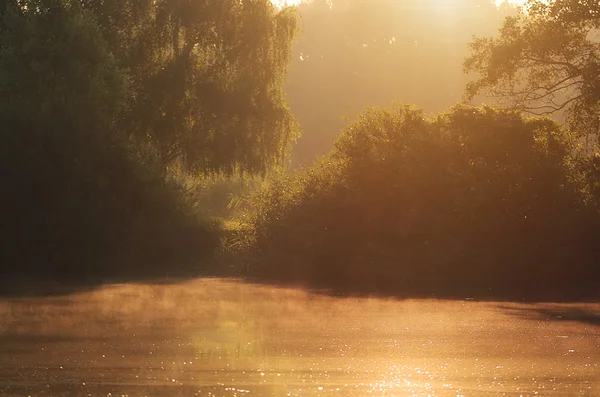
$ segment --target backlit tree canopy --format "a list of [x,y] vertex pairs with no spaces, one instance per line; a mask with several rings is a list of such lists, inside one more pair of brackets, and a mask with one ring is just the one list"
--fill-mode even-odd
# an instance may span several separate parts
[[479,73],[478,79],[468,86],[467,95],[470,99],[479,94],[488,95],[514,108],[538,114],[550,114],[564,110],[571,124],[587,132],[598,132],[598,111],[600,103],[600,44],[599,40],[600,16],[600,5],[597,1],[585,0],[556,0],[550,1],[530,0],[517,17],[507,17],[496,38],[478,38],[471,43],[471,56],[465,61],[465,71]]
[[213,252],[217,239],[216,227],[201,216],[173,169],[199,174],[262,173],[282,160],[296,133],[296,124],[287,106],[281,89],[295,28],[295,16],[289,11],[278,12],[268,0],[236,1],[165,0],[10,0],[0,20],[0,171],[4,181],[1,205],[0,282],[13,275],[69,278],[142,274],[166,274],[193,265]]
[[[118,128],[139,139],[148,140],[157,150],[161,161],[166,167],[176,162],[189,170],[231,173],[237,171],[259,173],[282,160],[297,134],[296,124],[288,108],[281,89],[295,31],[295,17],[290,10],[277,11],[269,0],[242,1],[238,0],[210,1],[176,0],[80,0],[82,6],[94,14],[120,67],[128,73],[130,93],[127,110],[119,116]],[[36,8],[52,7],[58,1],[38,0]]]

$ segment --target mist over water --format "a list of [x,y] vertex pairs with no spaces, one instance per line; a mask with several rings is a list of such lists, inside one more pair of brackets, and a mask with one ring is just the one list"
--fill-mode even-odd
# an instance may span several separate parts
[[61,297],[4,299],[0,300],[0,395],[10,396],[49,395],[74,396],[147,396],[245,396],[315,396],[416,395],[448,396],[467,395],[595,395],[600,392],[600,304],[551,304],[533,305],[463,301],[407,300],[333,297],[300,290],[253,285],[230,280],[206,279],[177,284],[147,285],[111,285],[98,290]]
[[[3,178],[0,262],[0,397],[235,396],[593,396],[600,395],[600,245],[600,150],[598,138],[600,105],[600,47],[595,39],[600,21],[598,2],[531,0],[519,11],[518,0],[395,0],[71,1],[0,0],[0,172]],[[195,279],[206,275],[235,276],[263,284],[220,278]],[[326,291],[284,288],[283,284],[323,287]],[[529,118],[528,113],[550,114],[554,118]],[[595,298],[597,303],[521,303],[526,302],[584,302]]]

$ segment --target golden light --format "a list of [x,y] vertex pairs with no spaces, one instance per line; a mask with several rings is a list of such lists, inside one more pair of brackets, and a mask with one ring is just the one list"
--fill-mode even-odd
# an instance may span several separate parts
[[527,3],[528,0],[495,0],[496,5],[499,6],[503,4],[504,3],[508,3],[512,5],[521,6]]
[[279,8],[282,8],[292,6],[296,6],[305,0],[271,0],[274,5]]
[[[296,6],[302,3],[311,0],[271,0],[273,4],[279,8],[282,8],[290,6]],[[517,6],[521,6],[525,4],[529,0],[493,0],[498,7],[504,3],[508,3]],[[436,0],[442,5],[448,5],[449,1],[447,0]]]

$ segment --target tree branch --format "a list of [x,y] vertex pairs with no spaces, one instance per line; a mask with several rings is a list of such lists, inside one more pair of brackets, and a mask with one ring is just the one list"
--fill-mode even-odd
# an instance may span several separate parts
[[[549,105],[523,107],[522,110],[527,113],[541,115],[547,115],[552,114],[565,108],[569,104],[584,97],[582,95],[578,95],[574,97],[567,100],[561,105],[556,104],[552,103],[555,106]],[[542,112],[537,112],[537,110],[548,109],[550,110],[540,111]]]

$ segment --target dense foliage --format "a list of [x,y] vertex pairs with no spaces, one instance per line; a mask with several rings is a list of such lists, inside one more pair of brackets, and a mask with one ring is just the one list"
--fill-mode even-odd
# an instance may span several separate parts
[[288,9],[277,12],[269,0],[243,1],[141,0],[83,0],[84,7],[93,13],[120,67],[128,71],[130,92],[126,111],[122,114],[119,127],[140,139],[148,139],[157,149],[163,166],[181,165],[188,171],[233,173],[237,172],[262,173],[283,160],[298,133],[296,123],[289,110],[282,91],[283,82],[295,31],[295,15]]
[[281,86],[294,29],[294,17],[286,12],[277,14],[269,1],[238,2],[134,1],[9,0],[0,25],[0,172],[3,177],[0,276],[3,281],[16,277],[81,278],[178,275],[214,252],[219,240],[217,226],[203,217],[202,210],[194,207],[185,182],[190,172],[223,173],[261,173],[281,161],[297,131],[281,92]]
[[[227,232],[250,275],[354,291],[381,291],[403,295],[556,298],[593,296],[600,276],[600,250],[594,240],[600,230],[600,159],[580,149],[575,131],[594,127],[596,119],[596,44],[589,35],[596,30],[596,8],[583,1],[530,2],[527,14],[507,19],[499,39],[475,41],[466,69],[480,72],[480,78],[468,87],[471,96],[489,89],[512,100],[519,110],[533,110],[530,103],[570,106],[571,130],[543,118],[526,118],[512,110],[459,106],[432,118],[409,106],[367,111],[338,137],[333,151],[313,166],[293,174],[283,173],[256,193],[225,204],[232,189],[242,193],[261,182],[248,177],[246,184],[225,179],[230,175],[260,176],[282,163],[299,131],[281,91],[296,25],[291,9],[277,11],[269,0],[200,2],[189,0],[12,0],[0,5],[0,172],[3,176],[0,277],[4,280],[35,275],[58,280],[105,277],[182,275],[215,251],[223,232],[204,216],[206,209],[225,217],[234,206],[241,210],[240,224]],[[432,107],[441,106],[465,80],[455,79],[445,61],[462,58],[457,43],[447,38],[440,16],[398,1],[379,5],[360,1],[304,4],[306,32],[322,32],[298,47],[302,64],[293,69],[290,91],[300,103],[299,114],[310,131],[335,131],[340,109],[356,110],[366,102],[387,102],[390,95],[426,95]],[[464,22],[483,28],[471,18],[480,7],[494,20],[503,15],[487,0],[460,0]],[[424,19],[438,28],[433,39],[427,27],[406,25]],[[390,3],[401,17],[403,24],[389,18]],[[449,96],[430,98],[438,87]],[[448,75],[434,72],[439,65]]]
[[517,113],[487,107],[479,108],[460,106],[429,120],[421,111],[408,107],[369,111],[341,134],[332,153],[315,166],[276,181],[254,199],[254,210],[241,217],[250,233],[247,248],[254,260],[250,274],[353,291],[383,291],[396,294],[449,296],[528,297],[586,296],[595,290],[600,272],[597,263],[600,254],[594,236],[600,226],[593,182],[589,165],[573,157],[569,139],[558,125],[547,119],[525,119]]

